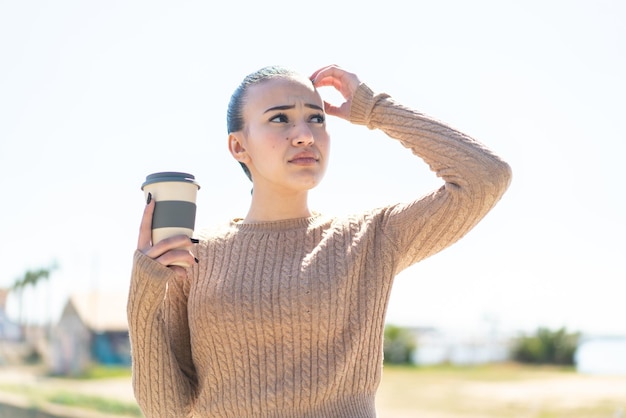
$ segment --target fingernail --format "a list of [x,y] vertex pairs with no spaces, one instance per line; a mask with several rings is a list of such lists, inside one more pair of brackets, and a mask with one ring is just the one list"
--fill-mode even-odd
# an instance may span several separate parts
[[199,263],[199,259],[196,257],[194,257],[195,262],[198,264]]
[[190,238],[190,241],[194,244],[196,244],[200,242],[200,240],[195,238]]
[[149,204],[151,202],[152,198],[152,195],[149,191],[147,199],[146,204]]

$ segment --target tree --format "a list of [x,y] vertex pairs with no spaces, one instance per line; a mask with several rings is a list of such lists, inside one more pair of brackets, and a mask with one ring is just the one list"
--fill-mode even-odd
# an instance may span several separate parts
[[27,270],[22,277],[16,279],[11,289],[12,290],[17,292],[18,300],[18,322],[22,328],[22,337],[23,335],[24,324],[23,313],[23,293],[25,288],[29,286],[35,287],[44,280],[48,280],[50,275],[57,267],[56,263],[53,263],[49,268],[41,268],[37,270]]
[[415,337],[411,331],[406,328],[393,325],[386,325],[384,332],[384,362],[394,364],[407,364],[412,363],[411,356],[416,347]]
[[580,335],[579,333],[570,333],[564,327],[554,331],[544,327],[537,329],[534,335],[521,335],[515,342],[512,349],[512,356],[514,360],[524,363],[566,365],[574,365],[574,356]]

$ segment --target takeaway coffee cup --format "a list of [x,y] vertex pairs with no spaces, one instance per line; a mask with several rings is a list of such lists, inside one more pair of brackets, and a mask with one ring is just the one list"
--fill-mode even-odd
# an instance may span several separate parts
[[197,192],[200,187],[192,174],[179,172],[159,172],[148,175],[141,187],[147,200],[149,192],[156,203],[152,221],[152,240],[153,244],[171,236],[183,234],[192,237],[195,225]]

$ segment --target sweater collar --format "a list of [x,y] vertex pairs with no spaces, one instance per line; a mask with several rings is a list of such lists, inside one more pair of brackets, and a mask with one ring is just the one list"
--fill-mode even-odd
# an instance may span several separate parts
[[230,221],[231,226],[242,232],[281,232],[293,230],[308,229],[323,224],[329,220],[315,212],[312,216],[308,217],[288,219],[264,222],[244,223],[242,218],[236,218]]

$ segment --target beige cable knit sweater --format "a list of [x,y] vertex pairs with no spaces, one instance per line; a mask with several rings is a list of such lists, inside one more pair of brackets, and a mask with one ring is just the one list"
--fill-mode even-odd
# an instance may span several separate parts
[[402,107],[384,94],[376,95],[363,83],[353,99],[350,121],[383,131],[422,158],[446,183],[433,193],[407,204],[397,204],[341,219],[317,215],[309,218],[250,224],[235,221],[204,234],[194,250],[201,262],[190,270],[188,280],[176,280],[172,272],[141,253],[135,253],[128,307],[133,364],[133,385],[138,402],[147,417],[262,417],[271,418],[375,417],[375,393],[381,378],[383,326],[393,277],[407,267],[447,247],[468,232],[498,201],[511,181],[509,166],[475,140],[415,111]]

